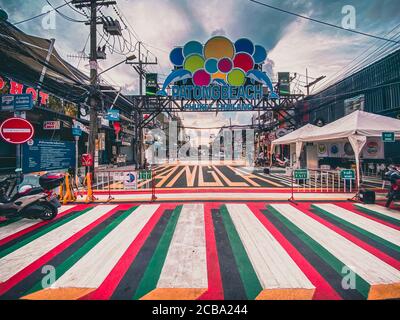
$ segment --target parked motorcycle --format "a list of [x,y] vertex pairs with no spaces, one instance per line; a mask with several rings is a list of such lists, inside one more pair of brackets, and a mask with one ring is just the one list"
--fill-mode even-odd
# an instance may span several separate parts
[[5,219],[24,218],[32,219],[53,220],[57,215],[58,209],[61,205],[56,195],[51,189],[58,185],[63,177],[57,176],[46,175],[38,178],[38,184],[30,183],[28,179],[23,179],[23,182],[17,188],[17,190],[14,195],[10,195],[15,187],[11,186],[16,184],[14,177],[10,177],[0,180],[0,216],[7,218]]
[[389,208],[393,200],[400,199],[400,173],[399,169],[393,167],[385,174],[384,179],[388,181],[390,181],[390,187],[389,191],[387,195],[386,207]]

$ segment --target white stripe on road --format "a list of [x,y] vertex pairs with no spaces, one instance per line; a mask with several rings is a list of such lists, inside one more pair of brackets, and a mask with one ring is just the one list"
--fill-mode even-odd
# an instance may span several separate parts
[[0,282],[4,282],[38,259],[45,254],[90,224],[95,221],[108,212],[117,207],[116,205],[99,205],[85,213],[36,239],[0,259]]
[[369,298],[400,298],[400,271],[394,268],[378,258],[337,233],[328,228],[289,204],[271,204],[270,207],[276,210],[282,215],[311,237],[355,273],[370,284],[369,293]]
[[125,252],[158,208],[160,205],[141,205],[126,218],[84,256],[55,282],[50,289],[59,288],[97,288],[102,283]]
[[312,299],[315,289],[313,285],[285,250],[256,217],[248,207],[244,204],[227,204],[226,206],[238,233],[261,284],[264,290],[259,294],[258,298],[274,298],[284,297],[281,291],[285,290],[287,297],[294,299]]
[[185,204],[182,208],[167,255],[159,280],[157,284],[157,288],[191,288],[208,289],[206,253],[205,231],[204,210],[203,204]]
[[312,207],[319,208],[356,226],[378,236],[379,237],[399,246],[400,246],[400,231],[397,230],[385,225],[355,213],[333,204],[314,204]]
[[384,215],[400,221],[400,211],[396,210],[394,210],[378,205],[373,204],[369,205],[365,204],[355,204],[356,207],[362,209],[360,210],[364,209]]
[[[1,240],[7,237],[32,226],[44,222],[42,221],[26,219],[22,219],[7,225],[3,227],[0,227],[0,240]],[[67,206],[63,206],[58,210],[58,214],[60,214],[74,207],[74,205],[65,205]]]

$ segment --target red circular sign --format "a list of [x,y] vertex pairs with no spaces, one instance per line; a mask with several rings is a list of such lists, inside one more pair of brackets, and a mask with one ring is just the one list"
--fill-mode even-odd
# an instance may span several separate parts
[[0,127],[0,134],[3,139],[8,142],[14,144],[22,144],[26,142],[32,138],[34,134],[34,128],[30,122],[24,119],[20,118],[9,118],[2,123]]

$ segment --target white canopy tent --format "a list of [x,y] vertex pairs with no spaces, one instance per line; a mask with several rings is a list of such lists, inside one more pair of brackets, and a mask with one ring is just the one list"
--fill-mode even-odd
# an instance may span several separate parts
[[[299,160],[301,152],[303,145],[304,138],[320,129],[321,128],[311,124],[306,124],[306,125],[280,138],[275,140],[271,144],[271,156],[275,151],[275,146],[280,145],[288,145],[295,144],[296,162],[296,166],[299,166]],[[271,159],[272,162],[272,156]]]
[[[400,120],[358,110],[325,126],[301,135],[300,139],[302,143],[307,142],[329,141],[341,139],[348,139],[354,151],[356,163],[357,181],[358,188],[360,184],[359,170],[360,166],[360,154],[367,140],[367,137],[381,137],[383,132],[393,132],[395,135],[395,139],[400,139]],[[280,141],[280,138],[272,142],[273,145]],[[296,142],[296,154],[298,158],[297,151],[298,147]],[[299,150],[301,150],[302,145],[300,145]]]

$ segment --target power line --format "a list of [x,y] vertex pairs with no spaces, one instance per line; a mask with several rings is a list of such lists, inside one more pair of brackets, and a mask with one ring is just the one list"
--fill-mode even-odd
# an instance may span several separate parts
[[72,0],[68,2],[67,2],[48,11],[32,17],[15,23],[13,24],[14,26],[30,21],[43,16],[48,14],[52,11],[54,11],[63,7],[67,5],[72,2]]
[[[328,87],[332,84],[343,79],[345,74],[350,75],[354,74],[366,66],[370,61],[374,61],[383,55],[388,53],[396,44],[386,43],[376,48],[366,56],[356,63],[355,62],[362,57],[367,54],[370,50],[374,48],[376,44],[373,45],[365,50],[339,71],[330,78],[320,84],[320,91]],[[399,24],[386,34],[387,36],[398,28],[400,24]],[[391,35],[391,39],[398,38],[399,32],[392,36]]]
[[384,41],[400,44],[400,42],[382,37],[363,32],[354,30],[352,29],[348,29],[326,22],[309,17],[292,12],[270,5],[264,3],[256,0],[247,0],[249,1],[259,5],[267,7],[271,9],[275,10],[288,14],[304,19],[324,25],[328,26],[345,31],[353,33],[358,34],[377,39]]
[[[57,13],[62,17],[67,20],[72,22],[83,23],[87,22],[87,20],[78,20],[70,17],[64,14],[57,9],[59,8],[55,8],[48,0],[45,1],[49,4],[48,5],[52,7],[56,13]],[[65,4],[68,5],[68,3]]]

